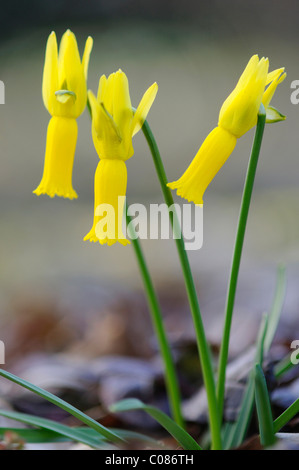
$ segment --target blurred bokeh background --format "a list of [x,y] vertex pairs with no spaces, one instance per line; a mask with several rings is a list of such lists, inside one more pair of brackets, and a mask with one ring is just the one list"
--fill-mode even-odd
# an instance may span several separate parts
[[[129,78],[132,103],[137,105],[144,91],[156,80],[159,86],[158,96],[149,114],[149,121],[158,142],[169,180],[179,177],[192,159],[206,135],[216,124],[221,104],[234,87],[250,56],[255,53],[270,58],[270,69],[285,66],[289,76],[277,91],[272,104],[288,117],[285,122],[267,126],[259,164],[244,251],[237,304],[244,325],[260,320],[261,313],[269,307],[274,289],[277,263],[286,263],[289,272],[288,311],[297,314],[297,265],[299,258],[298,178],[299,174],[299,107],[290,103],[291,82],[299,78],[299,4],[294,0],[241,1],[233,0],[186,1],[170,0],[84,0],[27,0],[14,0],[1,3],[0,28],[0,78],[5,84],[5,105],[0,105],[0,263],[0,315],[5,324],[16,322],[23,328],[27,318],[48,318],[55,312],[54,325],[68,318],[65,329],[69,331],[73,314],[82,320],[91,311],[105,316],[104,333],[97,340],[108,343],[110,327],[117,336],[122,328],[120,311],[115,314],[106,306],[139,291],[141,283],[133,251],[130,246],[103,247],[82,241],[92,222],[93,200],[93,178],[98,159],[91,140],[89,115],[86,111],[79,119],[79,132],[74,169],[74,186],[80,197],[75,201],[38,197],[32,194],[42,175],[46,134],[49,117],[41,99],[41,84],[46,39],[53,29],[59,38],[68,27],[76,34],[81,54],[88,34],[94,38],[88,81],[89,88],[96,90],[99,77],[121,68]],[[202,249],[189,253],[202,301],[206,322],[216,318],[208,330],[211,338],[221,318],[242,189],[254,130],[239,140],[234,152],[206,192],[204,210],[204,241]],[[151,271],[162,295],[166,292],[173,301],[168,307],[169,312],[184,312],[178,325],[183,329],[188,313],[180,307],[186,301],[174,241],[144,240],[143,245]],[[134,141],[135,155],[128,163],[128,202],[163,202],[150,154],[142,134],[138,133]],[[46,348],[49,339],[61,350],[66,334],[46,324],[45,331],[51,330],[51,338],[44,336],[39,348]],[[18,338],[3,330],[0,338],[18,348]],[[34,323],[29,325],[23,348],[29,341]],[[145,318],[148,314],[136,303],[133,308]],[[149,327],[148,321],[142,320],[139,325]]]

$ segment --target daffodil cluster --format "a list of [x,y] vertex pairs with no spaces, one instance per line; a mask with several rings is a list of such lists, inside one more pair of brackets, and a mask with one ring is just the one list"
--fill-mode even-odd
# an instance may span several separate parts
[[42,93],[45,106],[52,116],[48,126],[43,178],[34,193],[38,195],[45,194],[51,197],[60,196],[71,199],[78,197],[72,186],[72,175],[77,136],[77,124],[76,119],[84,110],[88,100],[92,116],[92,138],[100,160],[95,173],[95,201],[93,226],[84,239],[110,245],[117,241],[124,245],[129,243],[122,231],[122,221],[125,202],[127,179],[127,170],[125,162],[134,154],[132,138],[140,130],[154,100],[158,89],[156,82],[145,92],[136,111],[132,109],[127,76],[120,70],[108,76],[103,75],[100,79],[97,98],[90,90],[87,94],[87,79],[89,59],[93,43],[91,36],[87,39],[83,56],[81,62],[75,35],[68,29],[62,37],[58,54],[56,35],[52,32],[47,41],[43,78]]
[[[84,111],[87,101],[91,112],[93,143],[100,159],[95,173],[94,186],[94,214],[92,228],[84,239],[110,245],[117,241],[124,245],[130,243],[123,234],[122,225],[127,183],[127,173],[126,162],[134,153],[132,138],[140,130],[156,96],[158,87],[156,82],[145,92],[135,112],[132,107],[127,76],[121,70],[100,78],[97,96],[87,89],[87,78],[89,59],[93,42],[91,37],[87,39],[83,56],[81,61],[75,36],[68,29],[62,37],[59,52],[55,32],[50,33],[47,44],[43,76],[42,94],[45,106],[52,116],[48,126],[43,178],[34,193],[38,195],[46,194],[52,197],[56,195],[72,199],[78,197],[72,186],[72,175],[77,136],[77,125],[76,118]],[[203,195],[207,187],[233,151],[238,139],[257,124],[258,113],[262,103],[266,109],[266,122],[275,122],[286,118],[269,104],[277,87],[287,77],[283,67],[268,73],[269,61],[254,54],[249,61],[235,88],[222,105],[219,115],[218,126],[212,130],[204,141],[190,165],[180,179],[168,184],[171,189],[175,189],[178,195],[198,205],[203,205]]]
[[175,189],[178,195],[198,205],[203,205],[203,195],[207,187],[234,150],[238,138],[239,138],[256,125],[260,106],[263,104],[266,110],[266,122],[276,122],[286,118],[274,108],[269,106],[271,100],[278,85],[285,79],[286,75],[283,68],[277,69],[268,74],[269,60],[253,55],[249,61],[235,88],[222,105],[219,115],[218,126],[212,130],[205,140],[188,168],[179,180],[167,184],[171,189]]

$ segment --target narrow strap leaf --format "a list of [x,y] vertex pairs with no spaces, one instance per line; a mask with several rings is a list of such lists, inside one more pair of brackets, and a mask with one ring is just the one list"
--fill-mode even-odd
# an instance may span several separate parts
[[48,419],[38,417],[27,414],[12,411],[0,410],[0,416],[1,416],[36,427],[38,427],[56,433],[56,438],[58,434],[59,435],[66,437],[70,440],[80,442],[88,445],[94,448],[100,448],[102,442],[100,438],[92,436],[87,436],[80,431],[80,429],[74,429],[72,428]]
[[57,433],[57,432],[39,428],[40,429],[33,429],[8,427],[0,428],[0,440],[4,439],[6,433],[12,433],[16,434],[19,438],[23,440],[27,443],[44,443],[65,442],[70,441],[70,438]]
[[[67,442],[72,440],[69,436],[58,433],[58,430],[54,431],[44,428],[39,428],[37,429],[29,428],[0,427],[0,440],[4,438],[7,432],[11,432],[16,434],[27,443],[39,443],[62,442]],[[141,433],[124,429],[113,429],[118,435],[129,441],[130,440],[139,441],[154,445],[159,445],[159,441]],[[99,437],[99,435],[95,430],[88,427],[82,427],[74,427],[68,428],[74,431],[80,431],[81,434],[87,438],[92,438],[96,439],[98,443],[106,443],[108,439]],[[9,418],[14,419],[17,421],[21,422],[16,416],[11,414],[16,412],[10,412]],[[29,422],[26,423],[34,426],[37,423]],[[52,424],[57,424],[54,420]],[[33,416],[34,419],[37,418]]]
[[299,365],[294,362],[293,362],[291,356],[290,358],[290,353],[274,366],[274,374],[276,379],[278,379],[285,374],[288,370],[292,369],[295,365]]
[[45,399],[63,409],[78,419],[85,424],[94,429],[102,436],[114,442],[122,440],[117,434],[112,432],[108,429],[78,409],[53,394],[22,379],[0,368],[0,376],[4,377],[13,382],[29,390]]
[[[264,353],[268,352],[271,346],[279,322],[286,290],[286,274],[284,266],[278,266],[276,286],[274,298],[269,316],[268,315],[264,315],[258,336],[256,346],[255,363],[262,365]],[[239,415],[236,423],[228,425],[224,431],[224,447],[227,448],[236,447],[241,444],[246,434],[252,414],[254,403],[255,391],[255,371],[254,368],[249,376],[247,387],[242,402]]]
[[267,331],[265,339],[264,348],[266,354],[270,348],[277,329],[282,310],[283,304],[285,298],[286,286],[286,271],[284,266],[278,266],[276,286],[274,298],[271,310],[269,315],[269,319]]
[[289,406],[274,422],[274,432],[276,433],[281,429],[298,413],[299,413],[299,398]]
[[260,441],[263,446],[271,446],[275,442],[275,438],[272,413],[269,396],[266,382],[261,366],[258,364],[256,364],[255,369],[255,392],[256,404],[258,419],[260,434]]
[[[254,368],[249,375],[247,386],[243,397],[237,421],[226,428],[224,435],[224,446],[226,449],[239,446],[243,441],[248,429],[250,422],[254,405],[255,375]],[[264,347],[264,342],[267,330],[268,322],[268,316],[264,314],[260,327],[256,344],[255,363],[262,363]]]
[[172,435],[185,450],[202,450],[195,440],[182,428],[174,422],[171,418],[161,411],[153,406],[149,406],[137,399],[127,399],[119,402],[113,405],[110,409],[113,412],[121,412],[135,410],[142,410],[149,414],[153,418]]

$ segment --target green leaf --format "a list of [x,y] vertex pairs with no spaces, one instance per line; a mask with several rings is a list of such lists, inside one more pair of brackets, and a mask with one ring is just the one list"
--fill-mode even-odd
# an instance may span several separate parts
[[[159,445],[159,441],[148,436],[138,432],[121,429],[116,428],[112,428],[118,435],[127,441],[134,440],[144,442],[151,444]],[[91,429],[87,429],[86,431],[91,432],[95,432]]]
[[264,350],[266,354],[270,348],[277,329],[280,318],[285,297],[286,287],[286,271],[284,266],[279,266],[277,274],[277,279],[275,293],[273,302],[269,316],[269,320],[264,344]]
[[295,365],[298,365],[291,360],[290,354],[289,354],[274,366],[274,374],[276,379],[278,379],[285,374],[288,370],[292,369]]
[[[253,368],[249,376],[247,386],[242,400],[239,414],[236,422],[226,426],[226,428],[224,432],[223,441],[224,448],[227,449],[241,445],[246,435],[250,422],[253,410],[255,393],[255,372]],[[268,322],[268,316],[264,314],[261,324],[256,344],[255,362],[260,363],[261,365],[263,359],[264,343],[266,335]]]
[[108,429],[78,409],[53,394],[22,379],[0,368],[0,376],[1,376],[31,391],[41,397],[63,409],[75,417],[79,420],[99,433],[103,437],[105,437],[112,442],[116,442],[123,439],[115,433],[112,432]]
[[103,443],[100,438],[95,438],[91,436],[87,436],[78,429],[74,429],[57,422],[43,418],[38,417],[27,414],[12,411],[0,410],[0,416],[1,416],[17,421],[21,422],[25,424],[44,429],[56,433],[56,438],[59,434],[67,438],[70,440],[80,442],[88,445],[94,448],[100,448]]
[[266,123],[274,123],[278,122],[283,121],[286,119],[286,116],[284,115],[279,111],[275,108],[269,105],[266,111]]
[[201,450],[201,448],[193,438],[182,428],[174,422],[171,418],[161,411],[153,406],[149,406],[137,399],[127,399],[119,402],[110,407],[111,412],[121,412],[135,410],[143,410],[147,413],[153,418],[172,435],[185,450]]
[[12,432],[16,434],[27,443],[45,443],[62,442],[69,441],[71,439],[56,432],[45,429],[37,429],[15,428],[11,427],[11,428],[6,427],[4,428],[0,428],[0,440],[4,438],[6,432]]
[[281,429],[298,413],[299,413],[299,398],[289,406],[274,422],[274,432],[276,433]]
[[276,439],[274,432],[273,419],[270,402],[266,381],[261,367],[259,364],[256,364],[255,369],[255,392],[256,404],[258,419],[260,434],[260,441],[263,446],[269,446],[273,445]]
[[[48,429],[43,428],[35,429],[4,427],[0,429],[0,440],[3,439],[6,432],[11,432],[15,433],[28,443],[40,443],[67,442],[71,441],[70,437]],[[158,441],[150,437],[137,432],[121,429],[112,429],[120,436],[129,441],[130,440],[145,442],[151,444],[158,445]],[[72,427],[72,431],[80,431],[81,434],[87,438],[91,437],[97,440],[97,442],[101,442],[101,439],[95,430],[87,427]],[[106,438],[103,438],[103,443],[106,442]],[[17,420],[14,416],[11,418]]]
[[[269,316],[264,315],[261,325],[256,345],[255,363],[262,365],[264,353],[269,351],[279,322],[286,290],[286,277],[285,268],[281,266],[278,266],[276,286],[274,298]],[[234,423],[227,423],[223,432],[223,440],[225,448],[237,447],[242,443],[246,435],[253,411],[255,394],[255,370],[253,369],[249,375],[247,387],[243,397],[239,414],[237,421]]]

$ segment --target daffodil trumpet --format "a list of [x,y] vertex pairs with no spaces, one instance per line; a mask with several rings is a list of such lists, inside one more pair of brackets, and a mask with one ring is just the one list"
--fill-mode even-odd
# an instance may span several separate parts
[[120,70],[108,76],[108,78],[104,75],[100,78],[97,97],[92,92],[88,90],[88,100],[90,105],[92,120],[92,134],[94,145],[100,159],[96,170],[94,182],[95,186],[94,193],[94,211],[93,224],[91,229],[84,239],[94,242],[111,245],[118,242],[124,245],[130,244],[124,235],[122,228],[122,220],[124,208],[127,182],[127,170],[125,161],[132,157],[134,153],[132,142],[133,136],[140,130],[154,100],[158,89],[156,82],[145,92],[135,112],[133,111],[130,97],[128,80],[124,72]]
[[76,120],[84,110],[87,102],[87,88],[86,84],[89,60],[93,42],[91,36],[87,39],[83,56],[81,61],[75,36],[71,31],[67,30],[62,37],[60,47],[58,52],[56,36],[54,32],[50,33],[46,48],[42,90],[44,105],[52,116],[48,126],[43,176],[39,186],[33,192],[38,195],[45,194],[51,197],[58,196],[71,199],[77,198],[77,194],[72,185],[73,166],[78,132]]
[[71,118],[57,117],[55,116],[51,118],[48,126],[44,170],[43,176],[38,188],[33,192],[38,195],[45,194],[51,197],[59,196],[71,199],[77,198],[77,194],[73,188],[72,183],[72,172],[76,145],[78,129],[76,120]]
[[203,205],[203,196],[207,187],[232,153],[238,139],[256,125],[259,110],[261,103],[266,109],[266,122],[270,123],[284,120],[285,116],[274,108],[269,106],[272,98],[278,85],[285,79],[286,75],[283,67],[268,73],[269,63],[268,59],[263,58],[259,60],[258,56],[254,54],[249,61],[235,88],[223,104],[220,111],[218,125],[206,138],[192,162],[181,178],[168,184],[171,189],[176,190],[178,195],[199,205]]
[[223,165],[233,151],[237,141],[237,137],[221,127],[217,127],[212,130],[203,143],[189,167],[178,181],[167,185],[172,189],[176,189],[178,195],[198,205],[203,205],[203,195],[210,182]]
[[130,243],[124,235],[122,227],[125,204],[125,199],[127,183],[127,169],[124,161],[117,159],[102,159],[98,164],[95,174],[95,180],[94,185],[95,189],[94,196],[94,205],[95,209],[93,225],[89,233],[85,236],[84,240],[89,240],[94,242],[98,241],[102,244],[108,244],[109,247],[117,241],[125,246]]

